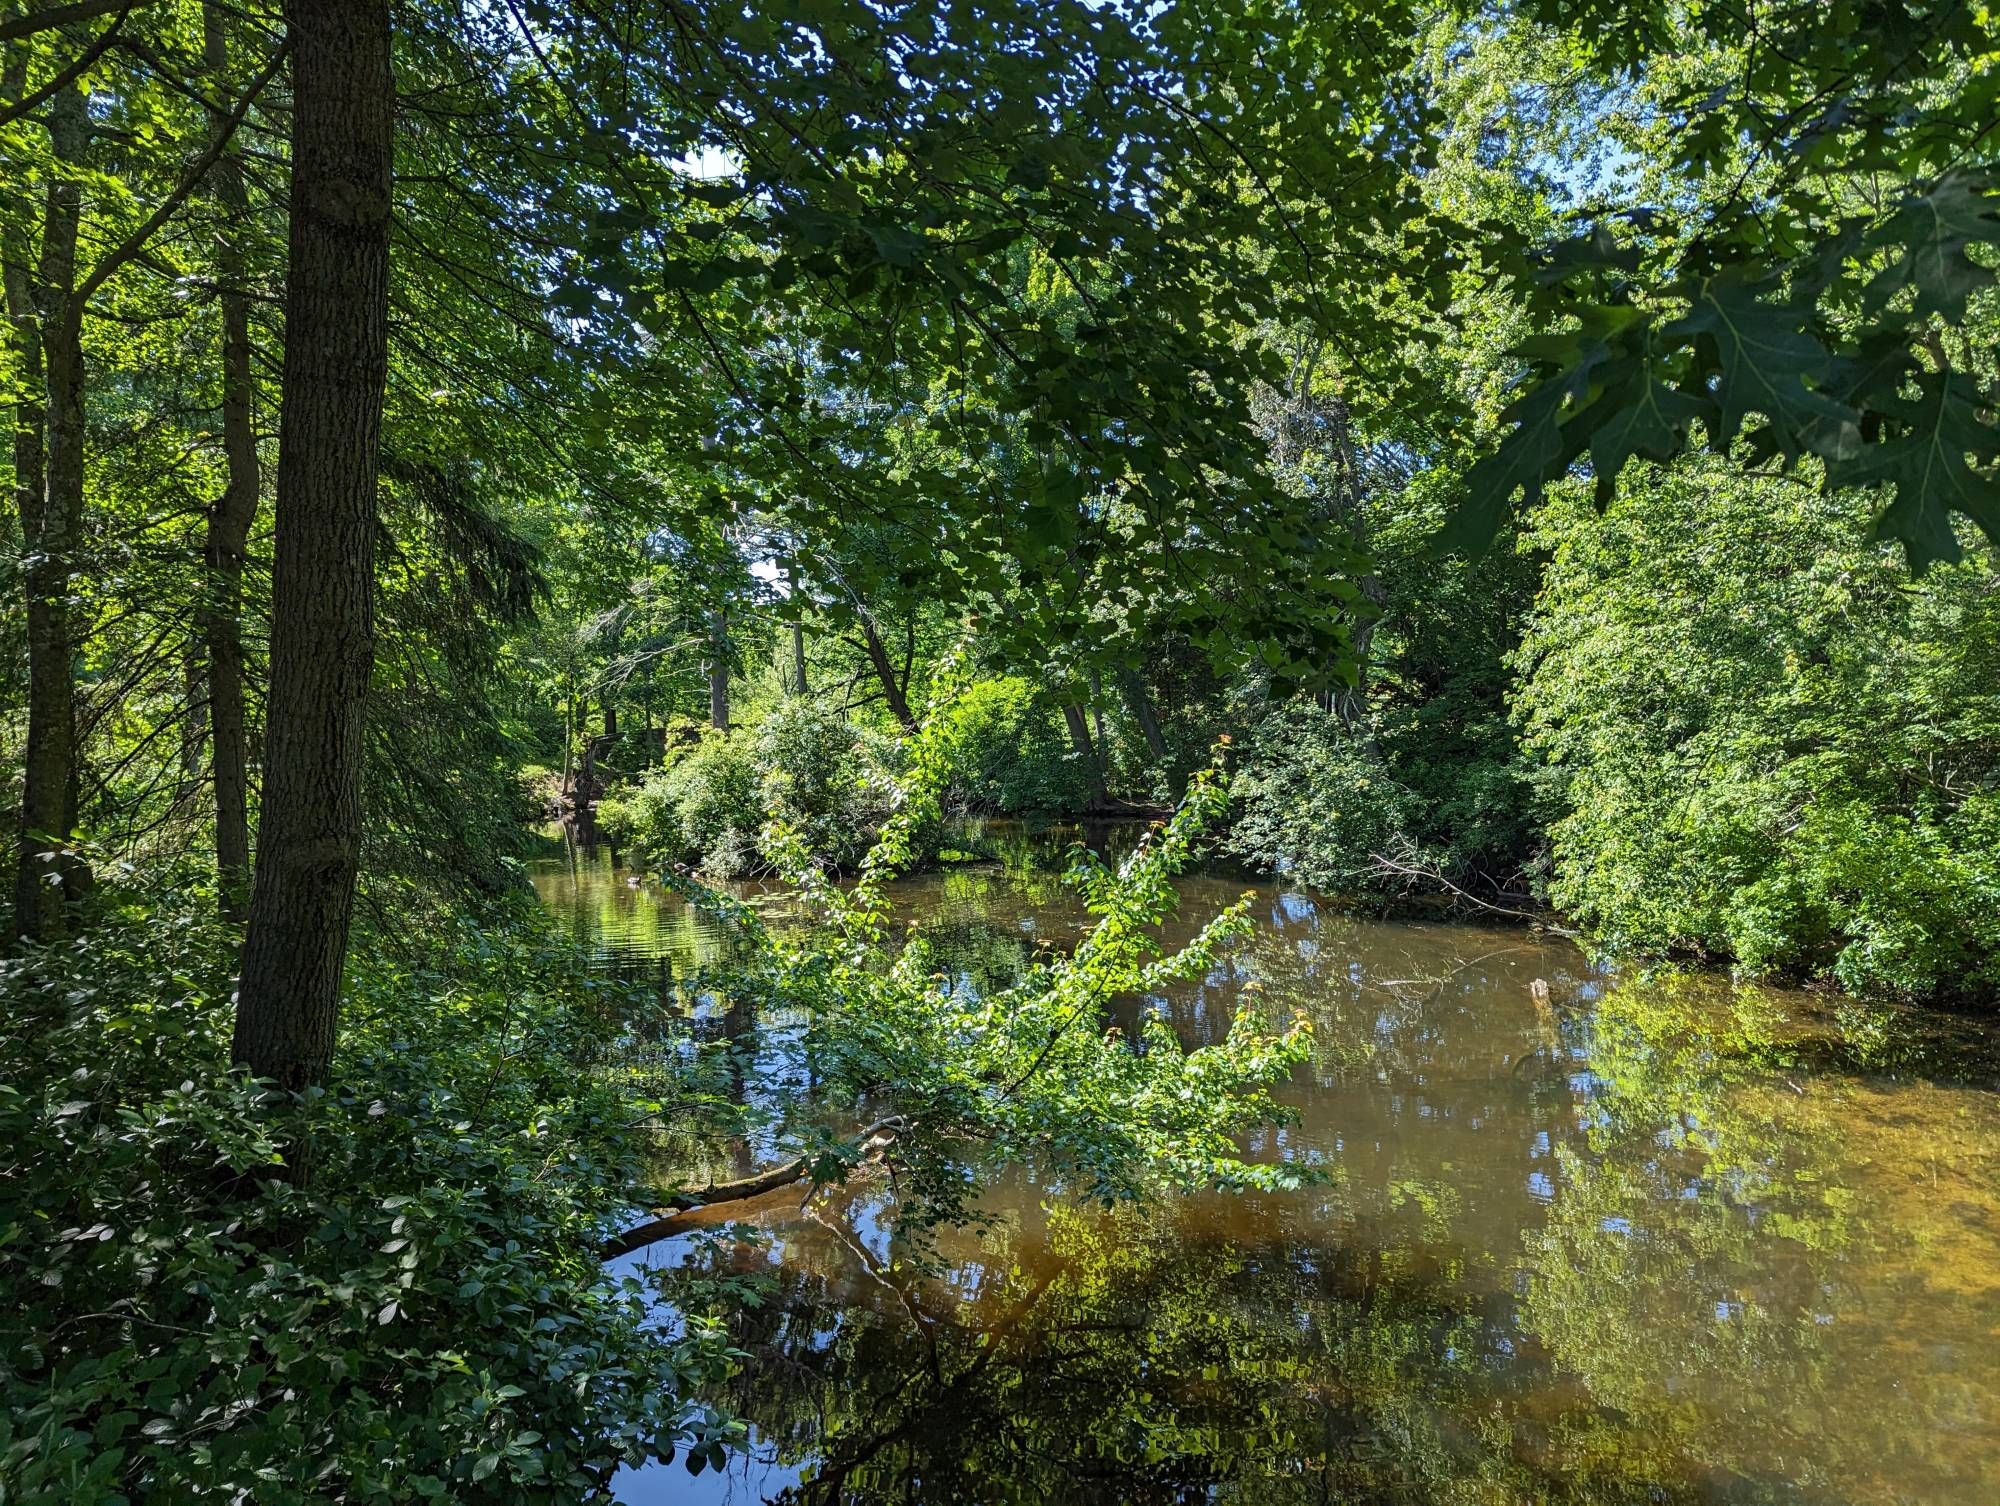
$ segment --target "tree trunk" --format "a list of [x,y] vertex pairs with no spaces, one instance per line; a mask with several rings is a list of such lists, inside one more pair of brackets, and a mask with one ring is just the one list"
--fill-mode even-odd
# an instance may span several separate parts
[[289,1091],[324,1081],[331,1060],[359,852],[363,716],[373,657],[373,567],[377,473],[386,366],[393,101],[388,0],[287,0],[286,15],[294,49],[291,205],[263,810],[232,1049],[234,1060]]
[[[240,160],[233,151],[224,151],[211,171],[220,219],[215,255],[222,321],[222,421],[227,480],[223,494],[209,509],[204,554],[207,584],[202,610],[213,770],[216,861],[224,914],[242,921],[250,864],[247,732],[241,628],[241,576],[261,489],[253,413],[254,389],[245,260],[239,239],[249,210]],[[210,80],[220,87],[228,78],[229,52],[225,14],[218,0],[207,0],[203,7],[204,60]],[[212,131],[226,130],[226,112],[218,105],[208,107]]]
[[1062,709],[1073,749],[1083,761],[1089,778],[1093,807],[1103,807],[1109,802],[1102,768],[1092,741],[1088,720],[1082,707],[1072,702],[1063,704]]
[[713,637],[708,665],[710,714],[711,727],[726,732],[730,725],[730,673],[728,657],[727,611],[718,609],[714,616]]
[[[69,903],[88,885],[88,871],[64,854],[76,820],[78,779],[73,657],[69,602],[82,522],[84,417],[81,321],[73,317],[81,186],[64,167],[81,162],[88,134],[87,94],[74,86],[58,93],[50,105],[48,126],[54,171],[48,185],[39,268],[33,289],[43,390],[42,453],[21,455],[22,435],[17,428],[17,459],[29,462],[17,475],[22,512],[29,687],[27,736],[14,920],[17,935],[53,941],[66,933]],[[42,480],[38,496],[23,483],[38,471]]]
[[[804,623],[801,615],[794,615],[790,628],[790,646],[792,663],[791,690],[801,699],[809,694]],[[796,567],[788,565],[786,572],[788,605],[795,614],[800,613],[802,608]]]
[[[1372,571],[1360,577],[1356,584],[1368,608],[1356,620],[1350,638],[1356,677],[1354,687],[1339,687],[1329,692],[1327,705],[1351,732],[1360,732],[1369,751],[1375,753],[1375,737],[1366,724],[1369,654],[1373,632],[1388,602],[1387,589]],[[1353,435],[1351,415],[1345,401],[1335,397],[1328,408],[1339,471],[1331,494],[1335,515],[1360,553],[1368,553],[1368,534],[1362,474]]]
[[603,729],[606,739],[616,739],[619,733],[617,710],[615,704],[606,698],[602,703]]
[[191,638],[184,643],[182,652],[183,706],[180,730],[180,764],[183,799],[191,799],[201,780],[204,746],[207,739],[206,685],[201,656],[195,641]]
[[[26,212],[11,207],[0,219],[0,292],[4,292],[8,337],[19,367],[11,427],[13,498],[24,541],[22,570],[25,586],[33,540],[46,494],[46,416],[41,331],[31,268],[34,253]],[[10,104],[21,98],[26,88],[28,49],[12,48],[0,84],[0,99]],[[29,917],[21,907],[17,876],[14,928],[17,935],[30,933]],[[19,836],[25,849],[26,821]]]
[[567,805],[573,805],[573,786],[576,747],[579,730],[576,723],[575,698],[574,694],[565,694],[562,703],[564,723],[563,742],[563,765],[557,789],[557,802],[559,809]]
[[1164,764],[1170,754],[1159,725],[1142,677],[1135,671],[1127,671],[1123,677],[1123,683],[1128,703],[1150,754],[1156,761]]
[[883,691],[889,710],[906,732],[913,733],[917,730],[917,723],[909,705],[903,686],[899,681],[871,613],[864,608],[860,614],[866,652]]

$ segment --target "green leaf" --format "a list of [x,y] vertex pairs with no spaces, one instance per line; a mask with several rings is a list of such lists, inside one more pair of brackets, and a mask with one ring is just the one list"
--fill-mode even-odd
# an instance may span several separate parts
[[1476,558],[1489,547],[1517,492],[1531,504],[1539,496],[1546,479],[1568,463],[1567,439],[1560,425],[1561,407],[1569,389],[1566,382],[1552,379],[1534,388],[1507,412],[1518,420],[1517,427],[1505,436],[1496,450],[1476,463],[1467,474],[1465,499],[1452,511],[1434,544],[1439,552],[1461,552]]
[[1937,314],[1955,320],[1963,317],[1969,296],[1996,281],[1995,269],[1979,265],[1966,253],[1974,243],[2000,247],[2000,203],[1988,178],[1949,173],[1928,192],[1910,197],[1869,240],[1870,249],[1892,249],[1901,253],[1867,285],[1864,304],[1871,314],[1878,313],[1906,286],[1916,289],[1915,312],[1918,316]]
[[2000,456],[2000,431],[1978,419],[1979,388],[1971,376],[1948,369],[1919,376],[1920,396],[1879,405],[1896,426],[1897,432],[1828,467],[1829,486],[1892,486],[1895,494],[1876,521],[1876,535],[1902,540],[1913,571],[1920,572],[1937,560],[1954,561],[1962,554],[1948,514],[1955,509],[1972,518],[1992,540],[2000,544],[2000,480],[1974,470],[1967,456],[1977,456],[1989,462]]
[[1596,499],[1600,508],[1610,503],[1622,468],[1634,454],[1660,463],[1672,459],[1684,447],[1688,425],[1711,414],[1708,403],[1666,385],[1656,377],[1652,363],[1644,363],[1629,380],[1611,389],[1571,421],[1569,429],[1589,435],[1589,449],[1596,476]]
[[1693,341],[1712,379],[1718,447],[1732,441],[1747,414],[1758,411],[1768,420],[1774,444],[1789,460],[1810,449],[1833,458],[1858,444],[1858,414],[1835,398],[1807,383],[1828,381],[1833,371],[1833,358],[1810,328],[1816,315],[1807,304],[1765,303],[1753,286],[1727,276],[1704,279],[1690,295],[1690,311],[1663,331],[1669,341]]

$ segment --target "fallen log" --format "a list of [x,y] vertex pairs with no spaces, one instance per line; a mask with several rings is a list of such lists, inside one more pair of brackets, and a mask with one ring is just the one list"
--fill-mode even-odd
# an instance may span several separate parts
[[[752,1199],[805,1180],[818,1156],[800,1156],[771,1168],[740,1179],[676,1191],[651,1211],[652,1217],[606,1241],[600,1248],[600,1260],[612,1260],[679,1233],[689,1227],[686,1216],[692,1212],[728,1202]],[[880,1157],[907,1122],[901,1115],[881,1119],[863,1131],[858,1148],[857,1163]]]

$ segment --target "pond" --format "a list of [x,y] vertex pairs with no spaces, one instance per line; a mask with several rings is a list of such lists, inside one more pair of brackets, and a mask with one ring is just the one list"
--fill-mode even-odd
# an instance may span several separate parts
[[[887,1183],[873,1180],[802,1210],[797,1192],[731,1209],[755,1241],[688,1235],[632,1259],[729,1266],[769,1278],[736,1330],[749,1359],[722,1399],[754,1424],[753,1449],[694,1479],[678,1463],[619,1477],[626,1502],[1836,1502],[1987,1506],[2000,1498],[2000,1053],[1988,1024],[1694,976],[1651,980],[1600,970],[1569,943],[1527,929],[1358,919],[1283,886],[1215,873],[1184,880],[1179,936],[1249,888],[1262,925],[1230,965],[1159,1004],[1190,1043],[1215,1038],[1251,982],[1312,1016],[1316,1056],[1284,1095],[1299,1115],[1260,1152],[1323,1155],[1333,1178],[1297,1194],[1193,1196],[1110,1212],[1063,1203],[1020,1172],[991,1190],[985,1227],[946,1235],[925,1258],[891,1238]],[[998,832],[1017,860],[957,866],[899,884],[900,911],[948,934],[969,975],[1006,970],[1034,939],[1074,932],[1081,910],[1020,852],[1061,842]],[[602,846],[537,863],[533,878],[545,902],[621,968],[685,965],[720,942],[679,900],[626,874]]]

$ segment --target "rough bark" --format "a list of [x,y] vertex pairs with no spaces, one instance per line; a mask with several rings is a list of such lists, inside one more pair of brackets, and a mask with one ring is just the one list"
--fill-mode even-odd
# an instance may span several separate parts
[[[23,202],[9,202],[0,216],[0,293],[4,293],[8,338],[19,368],[20,382],[11,417],[10,434],[13,468],[13,501],[25,540],[38,519],[45,496],[46,413],[43,400],[44,378],[40,324],[31,269],[34,253]],[[10,105],[21,99],[26,86],[26,49],[15,49],[0,77],[0,96]]]
[[[222,322],[222,428],[227,477],[225,489],[209,510],[204,551],[207,584],[201,619],[212,752],[216,861],[224,913],[241,921],[250,865],[247,730],[241,626],[241,576],[259,500],[260,480],[253,411],[254,390],[245,261],[240,238],[249,207],[241,165],[234,152],[223,152],[212,170],[212,187],[221,218],[215,250]],[[221,84],[228,77],[229,53],[226,14],[216,0],[203,5],[204,60],[210,78]],[[218,134],[228,129],[227,113],[218,105],[210,105],[210,129]]]
[[88,885],[88,871],[66,855],[66,841],[76,822],[78,783],[73,644],[69,600],[83,513],[84,376],[80,326],[70,307],[76,296],[76,257],[81,207],[81,185],[62,166],[81,162],[89,131],[85,91],[69,87],[51,101],[48,126],[54,171],[47,190],[39,263],[30,291],[42,379],[42,453],[21,455],[22,433],[17,427],[17,459],[29,462],[17,477],[41,475],[41,487],[20,486],[29,683],[27,740],[13,922],[17,935],[39,940],[55,940],[66,932],[69,904]]
[[360,841],[363,713],[373,658],[373,565],[377,469],[386,367],[393,91],[388,0],[288,0],[286,12],[293,48],[292,186],[263,804],[233,1044],[233,1059],[288,1091],[324,1080],[332,1055]]

